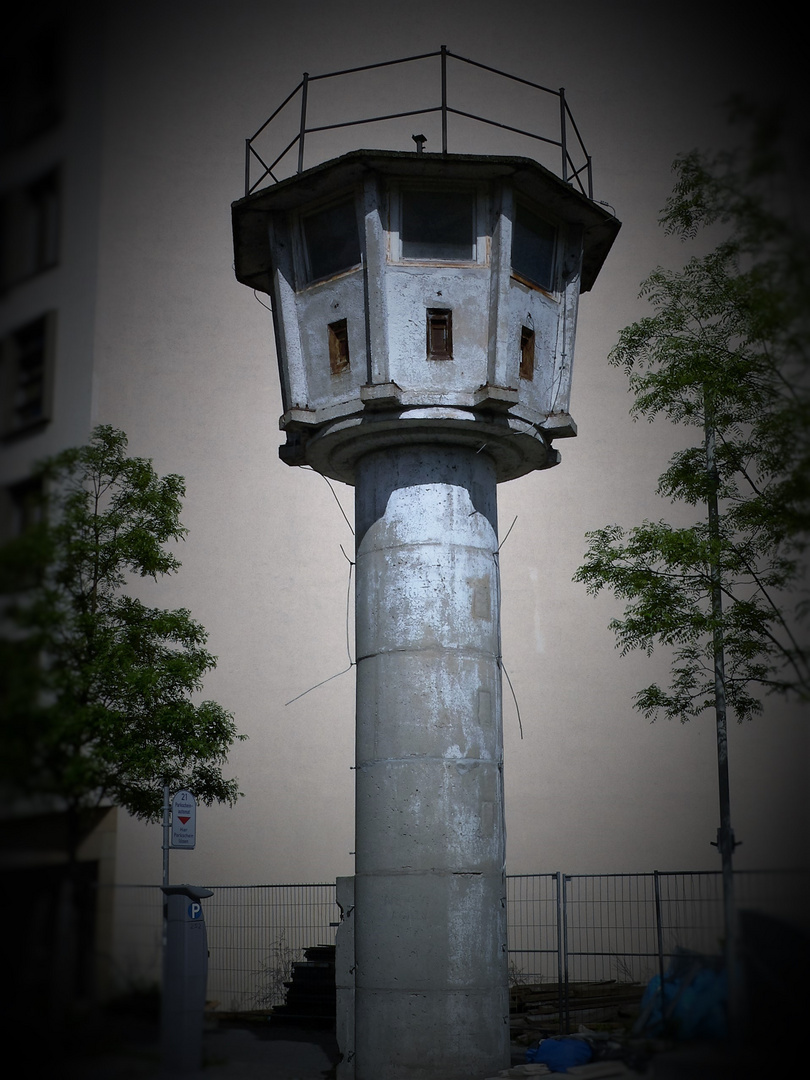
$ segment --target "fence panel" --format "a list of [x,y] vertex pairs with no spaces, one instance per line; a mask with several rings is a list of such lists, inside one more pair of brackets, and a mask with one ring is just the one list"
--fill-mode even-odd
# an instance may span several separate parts
[[[723,919],[722,874],[705,872],[583,875],[545,874],[507,876],[507,903],[509,966],[511,984],[556,984],[565,1017],[577,984],[607,982],[645,984],[653,974],[661,973],[680,949],[718,958],[722,955]],[[204,902],[210,952],[208,998],[225,1011],[268,1009],[282,1002],[293,962],[304,959],[304,949],[333,942],[339,917],[334,883],[211,887],[214,895]],[[99,906],[113,930],[114,947],[101,952],[106,986],[119,990],[160,980],[162,947],[162,893],[158,886],[115,886],[99,889]],[[806,921],[809,872],[735,872],[735,895],[738,909],[753,909],[801,925]]]
[[284,1001],[284,981],[289,980],[293,962],[304,960],[304,950],[312,946],[334,944],[335,927],[339,919],[334,884],[314,884],[212,887],[214,895],[204,903],[210,953],[208,989],[208,998],[227,1011],[267,1009]]

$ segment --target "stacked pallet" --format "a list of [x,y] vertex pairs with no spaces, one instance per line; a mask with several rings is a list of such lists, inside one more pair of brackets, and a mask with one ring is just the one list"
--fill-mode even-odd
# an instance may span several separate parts
[[527,984],[510,987],[510,1023],[512,1038],[516,1041],[534,1041],[546,1035],[578,1031],[581,1025],[589,1028],[618,1027],[630,1026],[637,1013],[645,989],[644,985],[609,980],[569,983],[563,990],[555,983]]
[[334,1027],[336,1020],[335,946],[319,945],[304,950],[304,961],[292,963],[291,980],[285,982],[285,1004],[273,1008],[270,1018],[272,1022],[314,1027]]

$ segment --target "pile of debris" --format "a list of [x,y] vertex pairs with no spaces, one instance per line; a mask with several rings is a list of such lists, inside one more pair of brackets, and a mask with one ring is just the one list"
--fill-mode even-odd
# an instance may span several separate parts
[[564,988],[555,983],[521,984],[510,987],[510,1029],[512,1042],[528,1045],[542,1038],[578,1030],[583,1025],[594,1031],[621,1028],[631,1029],[638,1014],[646,986],[614,980],[605,980],[596,982],[570,982]]

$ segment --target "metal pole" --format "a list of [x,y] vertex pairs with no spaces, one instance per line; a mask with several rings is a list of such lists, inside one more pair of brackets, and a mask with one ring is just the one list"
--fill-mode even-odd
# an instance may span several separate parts
[[307,72],[304,72],[302,78],[302,92],[301,115],[299,133],[298,173],[303,172],[304,151],[306,128],[307,97],[309,76]]
[[567,153],[566,130],[566,117],[565,94],[564,88],[559,88],[560,108],[560,120],[562,164],[562,179],[567,182]]
[[168,784],[164,784],[163,792],[164,796],[163,811],[163,842],[162,846],[163,854],[163,877],[162,884],[167,887],[169,883],[169,862],[170,840],[170,790]]
[[251,141],[249,138],[245,140],[245,197],[250,193],[250,161]]
[[564,981],[564,1027],[562,1033],[567,1033],[569,1029],[570,1019],[569,996],[568,941],[567,908],[566,900],[567,884],[569,877],[564,875],[562,878],[562,907],[563,941]]
[[658,956],[660,989],[661,1010],[662,1022],[665,1014],[664,971],[663,938],[660,887],[660,876],[657,870],[654,873],[654,885]]
[[446,67],[447,49],[445,45],[441,45],[441,113],[442,135],[442,153],[447,155],[447,98]]
[[562,897],[563,886],[562,881],[562,874],[558,871],[555,876],[556,882],[556,910],[557,932],[557,964],[558,986],[558,1033],[563,1034],[564,981],[563,956],[563,920]]

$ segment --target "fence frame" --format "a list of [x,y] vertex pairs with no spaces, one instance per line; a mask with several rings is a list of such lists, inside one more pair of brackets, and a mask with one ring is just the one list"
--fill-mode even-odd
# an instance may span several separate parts
[[[644,986],[655,973],[662,980],[668,964],[683,948],[715,961],[722,957],[722,873],[718,871],[621,874],[568,874],[560,873],[507,875],[507,912],[510,983],[557,984],[559,1031],[570,1031],[573,989],[576,983],[608,981]],[[210,886],[214,895],[204,903],[210,952],[209,995],[226,1011],[268,1010],[283,1001],[285,975],[308,947],[333,943],[340,916],[333,883],[283,885]],[[794,902],[806,894],[809,871],[736,871],[740,907],[752,907],[793,921],[785,903],[790,897],[785,885],[794,885]],[[99,892],[120,896],[124,911],[132,900],[149,914],[144,923],[152,950],[159,939],[160,886],[99,886]],[[237,958],[229,967],[222,956]],[[135,890],[128,898],[121,890]],[[617,977],[609,976],[614,963]]]

